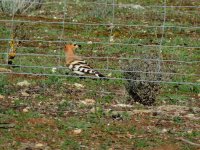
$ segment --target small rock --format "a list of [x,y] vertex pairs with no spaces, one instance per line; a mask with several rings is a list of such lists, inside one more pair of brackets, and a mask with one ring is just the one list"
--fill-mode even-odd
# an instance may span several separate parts
[[196,115],[192,114],[188,114],[184,116],[188,118],[192,118]]
[[64,100],[66,99],[63,99],[58,103],[62,105],[63,104],[68,101]]
[[73,133],[76,134],[76,135],[81,133],[82,131],[82,129],[77,129],[73,130]]
[[127,137],[130,139],[132,139],[133,135],[129,133],[127,133]]
[[92,41],[88,41],[87,44],[92,44],[93,42]]
[[82,104],[87,105],[94,105],[95,104],[95,100],[93,99],[86,99],[83,101],[81,101]]
[[114,36],[110,36],[110,37],[109,41],[112,42],[114,42]]
[[146,9],[144,7],[140,5],[128,4],[121,4],[120,2],[119,6],[120,8],[124,8],[128,9],[126,8],[139,9]]
[[74,22],[77,22],[77,20],[75,19],[71,20]]
[[111,77],[112,75],[112,73],[110,73],[106,76]]
[[3,100],[5,97],[6,96],[0,95],[0,100]]
[[161,130],[161,133],[165,133],[169,131],[165,128]]
[[40,143],[39,143],[35,144],[36,149],[37,148],[40,148],[44,146],[44,144]]
[[90,109],[91,114],[92,113],[95,113],[96,109],[94,107]]
[[199,99],[200,97],[200,92],[198,95]]
[[20,93],[23,95],[21,96],[27,97],[31,95],[24,91]]
[[4,68],[0,68],[0,72],[12,72],[12,70]]
[[27,112],[30,110],[28,108],[24,108],[22,111],[26,113]]
[[84,88],[84,85],[77,83],[75,83],[74,86],[78,88]]
[[132,105],[124,104],[115,104],[117,105],[113,105],[113,107],[119,107],[128,108],[132,108],[133,106]]
[[17,85],[19,86],[29,86],[31,84],[27,81],[25,80],[21,82],[18,82]]
[[21,111],[25,112],[28,112],[28,109],[25,108]]
[[114,27],[113,23],[109,23],[111,24],[109,25],[108,30],[112,30],[115,26]]
[[194,130],[188,130],[187,133],[191,134],[193,131]]
[[100,108],[98,107],[94,107],[90,109],[91,114],[92,113],[96,113],[95,112],[100,110]]
[[51,73],[55,73],[57,69],[58,68],[53,67],[51,71],[53,72]]

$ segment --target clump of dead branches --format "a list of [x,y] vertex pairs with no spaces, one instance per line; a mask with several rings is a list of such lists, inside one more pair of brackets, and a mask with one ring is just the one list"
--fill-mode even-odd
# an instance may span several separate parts
[[0,0],[0,9],[3,13],[8,14],[23,14],[27,12],[28,11],[39,9],[43,6],[42,5],[43,0]]
[[123,67],[124,71],[124,76],[127,81],[125,84],[126,89],[129,94],[132,98],[132,100],[130,101],[138,102],[144,105],[151,105],[155,103],[156,98],[160,92],[161,87],[160,85],[160,81],[163,79],[163,75],[159,72],[158,71],[158,61],[156,61],[155,56],[151,55],[150,55],[142,59],[138,60],[129,62],[126,66]]

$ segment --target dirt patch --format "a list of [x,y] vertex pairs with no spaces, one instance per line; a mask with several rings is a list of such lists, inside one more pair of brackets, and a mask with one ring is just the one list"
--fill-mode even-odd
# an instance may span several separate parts
[[44,118],[32,118],[27,121],[29,123],[27,124],[36,125],[41,125],[39,124],[43,125],[41,124],[45,125],[45,124],[49,126],[55,127],[56,125],[55,126],[55,121],[50,119]]
[[168,144],[170,145],[164,145],[157,147],[153,149],[150,150],[180,150],[180,148],[176,145],[172,145]]

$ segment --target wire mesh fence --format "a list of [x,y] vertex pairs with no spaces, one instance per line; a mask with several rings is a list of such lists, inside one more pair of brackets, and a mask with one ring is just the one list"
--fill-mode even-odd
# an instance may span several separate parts
[[[115,0],[13,0],[0,0],[0,149],[124,149],[194,149],[199,148],[200,88],[200,1],[196,0]],[[81,77],[74,74],[66,66],[64,50],[64,46],[69,43],[74,43],[82,45],[82,49],[77,49],[76,53],[84,59],[96,70],[105,75],[108,80],[100,80],[95,77],[85,75]]]
[[[8,5],[14,0],[8,0],[6,6],[4,1],[0,1],[1,10],[0,25],[0,44],[1,54],[0,65],[2,68],[10,67],[13,72],[1,72],[1,74],[6,74],[42,76],[55,76],[63,78],[78,78],[75,75],[70,73],[65,65],[63,48],[66,43],[75,43],[82,44],[84,48],[76,51],[96,69],[104,73],[110,80],[110,88],[102,88],[102,91],[118,93],[111,88],[115,81],[118,85],[117,88],[120,92],[125,82],[130,81],[150,82],[162,84],[167,89],[170,87],[172,91],[176,89],[176,95],[180,89],[183,93],[184,89],[188,95],[195,95],[199,87],[199,67],[200,61],[199,53],[200,47],[199,43],[200,22],[199,15],[200,9],[199,2],[191,1],[181,1],[173,2],[168,0],[143,2],[126,0],[109,0],[93,1],[87,0],[83,1],[73,0],[68,1],[66,0],[53,1],[49,0],[35,1],[20,1],[25,4],[19,6],[23,11],[17,10],[16,5]],[[15,63],[11,65],[7,63],[10,50],[10,43],[13,39],[15,43],[20,43],[16,48],[16,56],[13,61]],[[138,79],[126,78],[123,74],[127,72],[138,73],[142,75]],[[150,62],[154,67],[151,71],[144,68],[146,62]],[[162,78],[147,78],[148,74],[158,75],[162,75]],[[132,70],[125,69],[131,65],[135,65]],[[14,9],[5,9],[5,7],[12,7]],[[87,78],[94,78],[96,77],[84,76]],[[98,91],[93,89],[94,93]]]

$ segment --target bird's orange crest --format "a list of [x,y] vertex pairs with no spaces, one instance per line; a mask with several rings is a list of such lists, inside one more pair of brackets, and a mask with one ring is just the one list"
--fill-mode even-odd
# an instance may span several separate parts
[[77,56],[76,56],[74,51],[76,51],[74,50],[80,47],[80,46],[76,44],[69,44],[65,45],[64,49],[66,56],[66,64],[68,64],[73,61],[77,59],[77,60],[81,59]]
[[80,46],[76,44],[68,44],[64,46],[66,47],[64,48],[65,52],[68,52],[73,51]]

